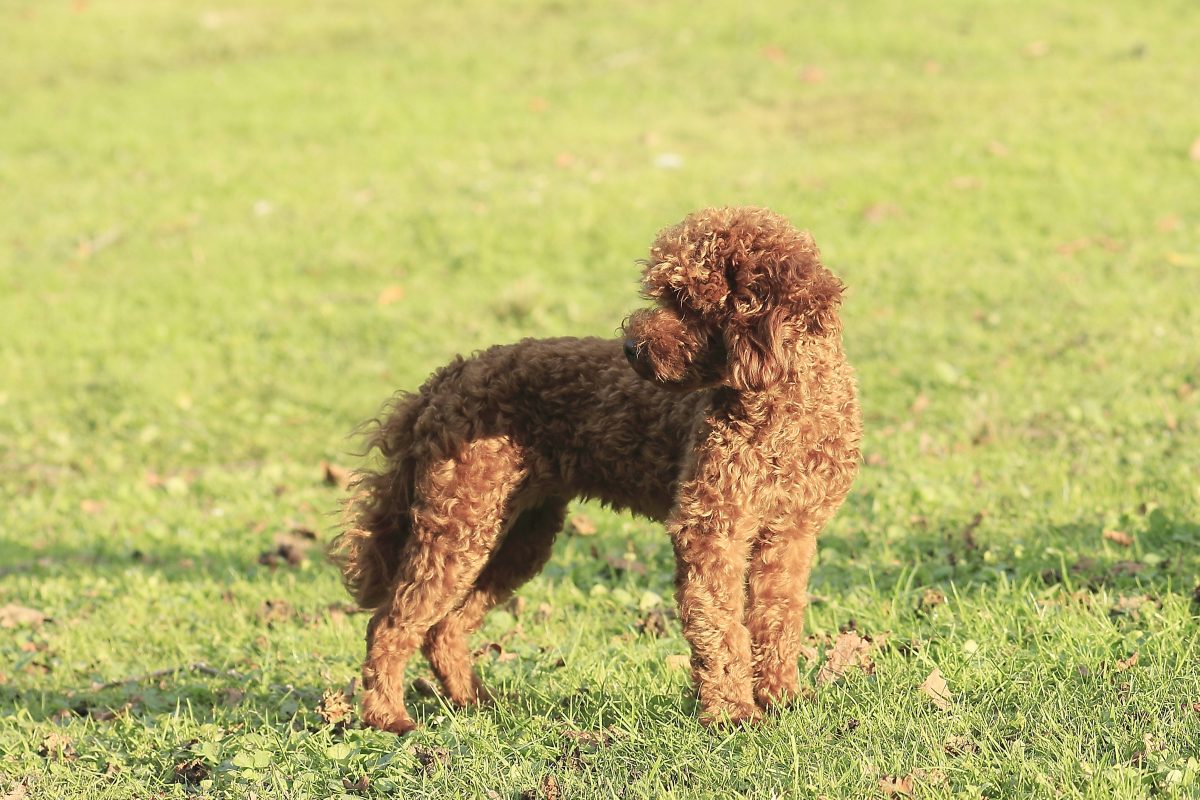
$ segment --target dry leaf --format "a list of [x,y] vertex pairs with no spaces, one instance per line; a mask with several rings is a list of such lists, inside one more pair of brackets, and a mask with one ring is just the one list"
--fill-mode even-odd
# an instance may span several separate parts
[[28,788],[26,782],[22,781],[13,785],[9,791],[0,800],[24,800],[28,794]]
[[105,508],[106,504],[102,501],[91,499],[85,499],[80,502],[80,509],[85,513],[91,515],[98,514]]
[[1137,595],[1127,596],[1123,595],[1118,597],[1117,601],[1110,610],[1110,616],[1128,616],[1135,619],[1139,618],[1141,609],[1145,604],[1154,602],[1153,598],[1146,595]]
[[1138,651],[1134,651],[1127,659],[1117,660],[1115,666],[1117,672],[1122,672],[1131,668],[1137,664],[1139,659],[1139,655]]
[[934,608],[946,603],[945,595],[941,591],[931,588],[926,588],[923,593],[918,603],[918,610],[923,613],[928,613]]
[[47,615],[37,610],[13,604],[8,604],[0,608],[0,628],[12,628],[23,625],[36,627],[51,619]]
[[503,663],[515,660],[519,657],[514,653],[505,651],[504,647],[498,642],[493,641],[485,644],[474,651],[475,658],[490,653],[495,654],[495,660],[499,663]]
[[817,686],[824,686],[835,682],[842,677],[849,668],[860,667],[869,674],[873,669],[873,664],[867,656],[872,644],[854,631],[845,631],[840,633],[826,654],[826,661],[818,671],[815,680]]
[[343,787],[347,792],[366,793],[370,786],[370,778],[365,774],[360,774],[357,779],[352,780],[348,777],[343,777],[342,781]]
[[916,397],[910,406],[910,413],[916,416],[920,415],[929,408],[931,401],[929,397],[924,392],[920,392]]
[[[1170,233],[1179,230],[1182,225],[1182,218],[1177,214],[1169,214],[1158,219],[1155,224],[1156,230],[1161,233]],[[1199,138],[1196,142],[1200,142]]]
[[781,63],[787,59],[784,52],[778,45],[768,45],[762,49],[763,56],[769,61],[776,63]]
[[609,744],[612,738],[611,734],[606,730],[598,731],[570,730],[563,733],[566,738],[571,740],[581,749],[591,752],[593,752]]
[[553,614],[553,606],[545,602],[541,602],[538,606],[534,614],[534,618],[535,622],[546,622]]
[[1194,161],[1200,161],[1200,137],[1197,137],[1193,142],[1189,150],[1189,158]]
[[659,638],[669,635],[669,628],[666,614],[661,609],[655,608],[649,611],[638,623],[638,628],[639,632],[652,637]]
[[1145,570],[1145,565],[1139,562],[1129,561],[1122,560],[1116,563],[1110,568],[1110,572],[1114,575],[1134,575],[1140,573]]
[[595,524],[586,514],[580,513],[576,513],[571,516],[568,522],[570,532],[580,536],[591,536],[597,533],[597,528]]
[[429,748],[418,746],[414,746],[411,751],[422,767],[427,775],[431,775],[437,770],[438,766],[448,764],[450,760],[450,752],[444,747],[437,747]]
[[42,741],[37,754],[49,760],[70,761],[75,761],[78,757],[72,742],[71,738],[56,732],[51,732]]
[[899,206],[893,203],[883,202],[878,202],[870,205],[864,210],[862,215],[864,220],[869,223],[875,224],[901,216],[902,212]]
[[935,667],[920,687],[920,691],[930,698],[937,707],[944,710],[951,708],[952,704],[952,699],[948,690],[948,686],[939,668]]
[[886,798],[908,797],[912,796],[913,781],[911,775],[900,777],[885,776],[879,779],[878,784],[881,791]]
[[1133,537],[1125,532],[1117,530],[1105,530],[1102,535],[1104,539],[1111,541],[1123,547],[1130,547],[1134,542]]
[[943,744],[943,748],[946,754],[951,756],[955,756],[974,753],[978,752],[978,745],[968,736],[959,735],[947,738]]
[[819,67],[810,65],[803,68],[799,74],[799,79],[803,82],[811,84],[818,84],[824,82],[826,75],[825,71]]
[[403,287],[399,285],[390,285],[381,290],[376,300],[377,305],[382,306],[387,306],[403,300],[405,296],[405,291]]
[[318,716],[328,724],[338,729],[343,729],[349,725],[353,718],[354,707],[345,691],[338,689],[329,689],[324,692],[315,710]]
[[628,553],[621,557],[611,556],[606,558],[606,562],[617,576],[627,573],[635,575],[643,575],[646,571],[646,567],[635,559],[637,558],[632,553]]
[[539,787],[542,796],[547,800],[560,800],[562,793],[557,779],[554,774],[546,774],[541,780]]
[[349,485],[351,477],[350,471],[344,468],[327,461],[322,461],[321,466],[324,481],[327,485],[336,486],[341,489],[346,489]]
[[258,615],[261,621],[270,626],[277,622],[285,622],[293,616],[293,610],[289,603],[283,600],[269,599],[262,603],[259,609]]
[[193,786],[198,786],[200,782],[209,778],[210,772],[208,765],[201,758],[193,758],[175,764],[173,771],[173,782]]

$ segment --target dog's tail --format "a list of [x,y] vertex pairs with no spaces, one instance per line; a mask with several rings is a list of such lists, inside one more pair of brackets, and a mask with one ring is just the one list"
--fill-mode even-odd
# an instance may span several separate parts
[[377,608],[386,602],[402,549],[411,532],[411,507],[414,491],[416,459],[412,451],[414,426],[423,406],[420,395],[400,392],[378,418],[366,423],[366,455],[378,449],[383,464],[377,469],[365,468],[356,473],[344,511],[344,531],[330,544],[329,557],[339,567],[345,587],[363,608]]

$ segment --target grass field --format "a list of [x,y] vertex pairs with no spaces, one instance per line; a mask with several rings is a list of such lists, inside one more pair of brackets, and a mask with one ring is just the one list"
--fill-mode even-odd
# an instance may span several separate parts
[[[375,4],[258,2],[253,9],[180,0],[2,0],[0,29],[0,798],[301,797],[1087,797],[1200,796],[1200,130],[1195,3],[1055,2],[761,4],[493,2]],[[749,732],[714,733],[700,727],[677,656],[687,651],[671,608],[671,549],[660,527],[585,504],[547,569],[479,633],[482,673],[503,698],[497,709],[459,713],[413,691],[422,730],[405,739],[336,723],[337,695],[358,674],[364,624],[319,553],[335,532],[340,490],[324,483],[322,461],[354,467],[354,426],[456,353],[532,335],[609,335],[639,302],[636,265],[657,230],[698,207],[766,204],[813,231],[829,265],[847,281],[846,347],[859,372],[866,424],[865,466],[851,498],[823,537],[809,622],[814,660],[799,665],[814,697]],[[827,684],[816,679],[830,642],[850,628],[872,639],[868,663]],[[944,695],[920,688],[936,668],[948,683]],[[432,677],[419,659],[409,679]]]

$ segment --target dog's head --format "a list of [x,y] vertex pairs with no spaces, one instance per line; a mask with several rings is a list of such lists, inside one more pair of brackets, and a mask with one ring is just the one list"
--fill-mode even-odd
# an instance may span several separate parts
[[801,337],[837,335],[840,331],[838,310],[844,285],[821,264],[816,244],[807,233],[796,230],[782,216],[760,208],[718,208],[699,211],[660,233],[652,247],[642,276],[645,293],[657,305],[634,313],[624,325],[626,355],[639,375],[665,387],[686,390],[723,385],[742,391],[764,391],[788,375],[790,358]]

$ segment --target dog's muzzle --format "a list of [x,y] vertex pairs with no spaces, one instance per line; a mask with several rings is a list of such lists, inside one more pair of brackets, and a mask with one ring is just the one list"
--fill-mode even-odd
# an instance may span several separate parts
[[637,345],[632,339],[626,339],[623,344],[624,353],[628,361],[632,364],[636,364],[639,358],[639,355]]

